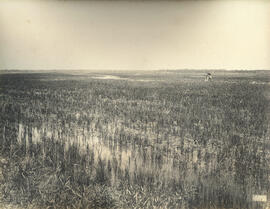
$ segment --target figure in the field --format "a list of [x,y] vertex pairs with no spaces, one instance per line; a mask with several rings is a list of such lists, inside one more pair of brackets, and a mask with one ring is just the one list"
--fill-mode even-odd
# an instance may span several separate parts
[[211,73],[207,73],[205,79],[205,81],[211,81],[212,80],[212,76]]

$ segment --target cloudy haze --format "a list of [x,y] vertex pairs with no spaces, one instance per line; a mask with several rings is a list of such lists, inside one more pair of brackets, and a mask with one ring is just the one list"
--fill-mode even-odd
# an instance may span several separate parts
[[250,0],[230,1],[226,0],[200,1],[127,1],[104,1],[100,2],[90,1],[27,1],[1,0],[0,5],[0,69],[135,69],[139,70],[152,69],[237,69],[270,69],[270,1]]

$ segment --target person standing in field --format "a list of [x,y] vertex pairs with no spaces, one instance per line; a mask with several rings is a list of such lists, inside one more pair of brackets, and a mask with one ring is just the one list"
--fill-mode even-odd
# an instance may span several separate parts
[[207,73],[205,79],[205,81],[211,81],[212,80],[212,76],[211,73]]

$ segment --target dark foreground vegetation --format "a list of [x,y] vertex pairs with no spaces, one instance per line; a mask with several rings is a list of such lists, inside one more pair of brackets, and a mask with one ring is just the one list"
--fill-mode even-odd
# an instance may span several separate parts
[[269,194],[270,185],[269,178],[270,165],[269,116],[269,74],[256,72],[248,73],[217,73],[212,82],[205,82],[200,72],[180,72],[176,71],[142,74],[115,74],[126,79],[93,79],[92,74],[78,75],[47,73],[6,73],[0,75],[0,199],[3,204],[11,204],[26,208],[182,208],[262,208],[264,203],[252,203],[252,194]]

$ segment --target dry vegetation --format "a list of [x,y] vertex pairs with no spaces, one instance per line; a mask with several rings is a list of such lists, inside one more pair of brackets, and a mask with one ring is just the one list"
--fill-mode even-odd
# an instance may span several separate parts
[[2,204],[33,208],[248,208],[262,207],[251,202],[252,194],[266,194],[269,190],[269,161],[270,157],[268,93],[269,83],[266,76],[253,76],[239,73],[217,76],[213,82],[205,82],[194,72],[189,74],[168,72],[159,76],[155,74],[139,75],[138,79],[158,80],[154,82],[140,82],[125,80],[99,80],[89,77],[61,74],[32,73],[22,74],[0,74],[0,191]]

